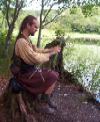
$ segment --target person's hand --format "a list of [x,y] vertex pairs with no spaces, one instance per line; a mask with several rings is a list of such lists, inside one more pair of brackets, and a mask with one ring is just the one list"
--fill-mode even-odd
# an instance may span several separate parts
[[61,47],[60,46],[56,46],[51,48],[51,53],[50,51],[49,56],[51,56],[60,52],[61,51]]
[[55,46],[54,48],[53,46],[53,50],[55,53],[59,53],[61,51],[61,47],[59,46]]

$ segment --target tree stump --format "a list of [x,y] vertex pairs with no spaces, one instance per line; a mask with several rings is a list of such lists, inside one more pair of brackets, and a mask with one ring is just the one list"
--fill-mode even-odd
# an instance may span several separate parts
[[8,86],[5,93],[4,92],[3,99],[4,97],[3,102],[4,100],[5,113],[7,117],[6,120],[7,118],[7,122],[36,122],[36,120],[34,116],[34,105],[33,107],[34,103],[33,105],[34,101],[32,100],[32,96],[28,93],[25,91],[21,91],[18,93],[13,93],[12,89],[10,85],[8,85]]

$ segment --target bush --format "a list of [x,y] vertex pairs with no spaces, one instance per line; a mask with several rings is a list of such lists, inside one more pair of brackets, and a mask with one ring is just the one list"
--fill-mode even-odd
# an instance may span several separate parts
[[6,34],[7,36],[7,31],[4,31],[0,32],[0,45],[4,45],[5,44]]
[[72,31],[77,32],[82,32],[82,25],[78,23],[74,23],[71,25]]
[[65,30],[61,29],[57,29],[55,32],[55,34],[58,38],[60,36],[61,37],[65,35]]
[[93,22],[89,23],[87,22],[83,24],[78,22],[75,22],[71,24],[72,31],[74,32],[87,33],[100,33],[100,30],[98,25]]
[[[0,45],[4,45],[5,43],[6,38],[7,34],[7,30],[5,31],[0,32]],[[13,35],[11,38],[11,42],[9,43],[14,44],[15,40],[15,37]]]
[[85,32],[89,33],[96,32],[94,33],[98,32],[98,26],[90,24],[87,24],[85,27]]
[[[72,40],[72,41],[67,42],[67,47],[64,51],[64,64],[65,64],[64,66],[67,71],[72,73],[74,76],[78,81],[79,82],[90,91],[94,92],[98,90],[100,87],[100,66],[99,62],[100,60],[99,53],[100,49],[99,51],[99,46],[95,45],[91,45],[91,44],[92,43],[88,40],[87,41],[81,40],[76,40],[76,41]],[[78,43],[73,43],[75,42],[78,41],[76,42]],[[84,42],[83,43],[83,44],[80,43]],[[90,44],[89,44],[89,41],[90,43]],[[71,44],[72,42],[72,46]],[[88,44],[90,45],[86,45]]]

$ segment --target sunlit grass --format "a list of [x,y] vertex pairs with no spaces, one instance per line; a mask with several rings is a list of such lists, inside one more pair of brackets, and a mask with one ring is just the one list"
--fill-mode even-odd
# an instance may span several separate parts
[[65,69],[69,71],[69,72],[73,72],[73,73],[80,83],[82,83],[85,87],[94,92],[96,92],[96,90],[100,89],[100,54],[99,56],[100,52],[100,46],[95,45],[91,45],[71,44],[73,45],[69,44],[71,45],[70,48],[70,50],[68,46],[67,46],[64,52],[64,57],[65,57],[64,59]]
[[[74,44],[70,47],[72,48],[70,51],[71,55],[70,56],[69,54],[70,58],[66,60],[74,60],[72,59],[77,60],[78,60],[78,59],[82,61],[83,60],[87,60],[88,59],[92,62],[100,62],[100,54],[99,56],[100,52],[100,46],[94,45],[84,45],[78,44]],[[66,47],[64,55],[67,55],[67,47]]]

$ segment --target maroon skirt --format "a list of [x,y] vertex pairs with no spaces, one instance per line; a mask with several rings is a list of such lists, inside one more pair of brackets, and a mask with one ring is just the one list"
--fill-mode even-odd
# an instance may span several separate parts
[[59,75],[58,72],[52,71],[53,70],[43,69],[39,69],[37,70],[33,70],[33,71],[31,70],[26,73],[19,73],[17,77],[16,77],[20,84],[22,84],[23,87],[28,91],[33,94],[38,94],[45,93],[48,88],[54,83],[58,80]]

